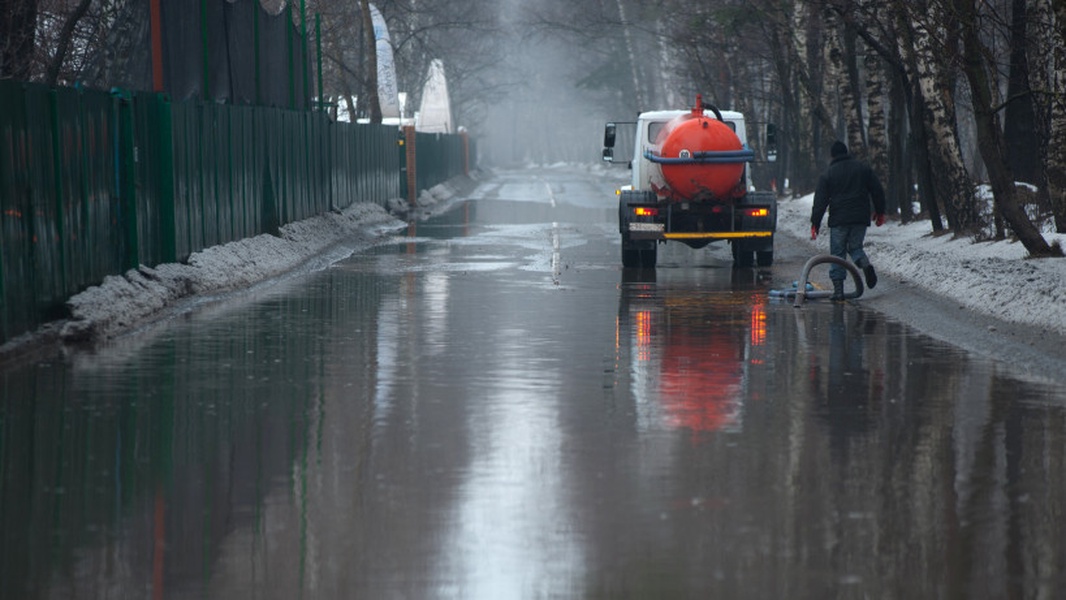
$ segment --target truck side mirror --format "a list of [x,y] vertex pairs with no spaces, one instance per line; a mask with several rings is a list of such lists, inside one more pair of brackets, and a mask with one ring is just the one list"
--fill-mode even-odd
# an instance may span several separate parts
[[603,144],[605,149],[614,149],[616,138],[616,123],[607,123],[605,127],[604,140]]
[[766,126],[766,153],[768,162],[775,162],[777,154],[776,139],[776,125],[772,123],[768,123]]

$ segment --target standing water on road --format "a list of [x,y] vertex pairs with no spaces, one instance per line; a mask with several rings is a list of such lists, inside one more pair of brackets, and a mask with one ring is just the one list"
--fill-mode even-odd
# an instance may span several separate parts
[[610,184],[594,174],[559,169],[502,173],[450,211],[319,272],[192,312],[90,352],[73,352],[0,372],[0,597],[318,598],[863,597],[1054,597],[1066,584],[1066,388],[933,340],[856,303],[811,303],[798,310],[766,293],[791,281],[807,257],[781,240],[773,269],[733,271],[727,247],[663,252],[654,272],[622,272]]

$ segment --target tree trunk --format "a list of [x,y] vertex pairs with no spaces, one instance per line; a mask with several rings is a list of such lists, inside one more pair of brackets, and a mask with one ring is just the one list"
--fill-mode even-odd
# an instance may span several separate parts
[[883,65],[874,52],[868,52],[865,58],[867,110],[868,114],[867,137],[867,159],[881,181],[889,184],[887,168],[887,149],[884,78],[884,70]]
[[869,158],[861,99],[861,85],[857,59],[858,53],[856,35],[852,29],[841,24],[838,29],[843,45],[844,53],[842,57],[843,61],[844,87],[842,91],[842,106],[845,116],[848,144],[853,153],[864,158]]
[[[798,0],[795,4],[792,20],[780,34],[789,53],[785,58],[789,65],[791,87],[796,91],[794,98],[796,110],[789,128],[793,159],[795,167],[791,184],[792,188],[802,193],[814,189],[817,153],[815,149],[814,103],[811,94],[807,70],[809,51],[808,36],[810,15],[806,0]],[[806,95],[801,92],[805,89],[809,91]]]
[[92,0],[80,0],[78,5],[65,21],[58,38],[56,50],[50,61],[47,71],[45,80],[48,85],[56,85],[62,65],[66,57],[74,31],[78,23],[87,12]]
[[1029,67],[1027,45],[1026,23],[1027,17],[1026,0],[1012,0],[1012,9],[1010,43],[1010,61],[1004,124],[1010,134],[1006,139],[1009,164],[1017,180],[1034,184],[1040,189],[1044,189],[1041,162],[1041,141],[1037,131],[1035,111],[1032,92],[1029,87]]
[[[885,108],[886,92],[884,88],[885,80],[886,66],[874,49],[867,46],[863,58],[865,77],[864,83],[866,100],[867,120],[866,142],[867,148],[867,160],[877,176],[888,187],[898,187],[888,177],[888,140],[886,136],[886,113]],[[871,14],[871,0],[860,0],[859,6],[863,14]],[[895,214],[899,204],[892,199],[892,191],[888,190],[889,202],[893,203],[891,213]],[[849,25],[849,31],[854,29]],[[857,93],[857,97],[862,95]]]
[[797,130],[799,126],[800,103],[796,91],[793,62],[790,58],[791,54],[789,36],[777,22],[770,24],[770,51],[774,68],[781,85],[781,113],[777,124],[777,139],[778,153],[775,171],[780,178],[778,184],[783,191],[785,184],[785,180],[793,176],[793,171],[803,168],[797,164],[800,158],[795,150],[799,148]]
[[931,149],[934,144],[926,128],[928,110],[925,99],[915,81],[914,89],[911,93],[912,100],[910,108],[912,116],[910,120],[911,130],[910,146],[913,150],[915,168],[921,206],[928,215],[933,232],[939,232],[945,230],[940,209],[940,199],[944,197],[943,186],[937,184],[941,180],[933,175],[933,160]]
[[949,79],[945,74],[949,68],[944,64],[946,51],[943,46],[937,46],[937,41],[944,38],[944,32],[939,29],[939,24],[946,22],[947,15],[940,11],[935,3],[931,3],[928,12],[920,22],[915,24],[914,36],[915,48],[916,78],[925,107],[925,126],[929,134],[930,157],[937,175],[934,179],[939,194],[944,200],[950,227],[959,235],[971,233],[978,229],[979,222],[974,196],[974,185],[963,163],[956,129],[954,95]]
[[[912,203],[913,182],[906,158],[911,147],[906,135],[907,101],[906,82],[902,73],[894,73],[891,80],[888,127],[888,138],[896,141],[888,147],[888,169],[885,181],[888,196],[886,209],[891,213],[898,209],[902,223],[910,223],[914,218]],[[871,124],[871,148],[873,148],[874,132]]]
[[[846,101],[847,89],[844,73],[843,56],[844,52],[840,26],[836,13],[827,7],[822,10],[822,19],[825,27],[822,33],[824,43],[821,55],[823,65],[820,89],[820,103],[832,114],[844,113],[844,137],[840,136],[840,118],[833,118],[828,125],[835,139],[845,140],[851,146],[847,134],[850,130],[850,118],[852,114]],[[855,153],[862,148],[850,148]],[[813,64],[809,72],[816,72]]]
[[903,0],[898,0],[896,6],[896,19],[895,23],[897,50],[904,68],[900,75],[901,83],[909,117],[909,127],[910,133],[907,145],[911,150],[911,168],[915,177],[918,200],[923,211],[928,215],[933,232],[943,232],[944,226],[940,211],[940,197],[932,172],[931,143],[925,126],[926,118],[926,103],[922,95],[918,80],[917,54],[914,49],[915,32]]
[[[795,72],[800,88],[806,93],[800,96],[802,123],[809,123],[806,137],[803,141],[800,152],[808,152],[814,169],[812,173],[817,172],[817,156],[827,157],[830,143],[837,138],[835,130],[835,120],[828,110],[823,92],[825,88],[825,70],[829,67],[823,57],[823,52],[812,47],[817,47],[819,42],[815,34],[820,33],[823,37],[825,32],[818,32],[811,26],[812,14],[806,5],[809,0],[799,0],[796,5],[796,9],[793,19],[793,31],[787,32],[796,42],[794,49]],[[811,176],[809,180],[811,190],[816,176]],[[823,20],[819,17],[818,24]]]
[[362,11],[363,25],[366,37],[367,60],[366,67],[366,78],[367,82],[366,91],[368,102],[369,118],[370,122],[378,124],[382,122],[382,114],[378,89],[377,68],[376,36],[374,32],[373,19],[370,11],[369,0],[359,0]]
[[958,15],[962,26],[964,50],[964,71],[970,86],[975,115],[980,152],[989,174],[995,206],[1028,251],[1031,256],[1043,256],[1062,255],[1061,249],[1055,253],[1032,223],[1018,201],[1013,176],[1007,158],[1007,146],[1000,128],[998,114],[993,107],[991,86],[994,82],[989,76],[983,57],[985,50],[980,42],[977,19],[977,11],[973,0],[957,0]]
[[[849,120],[851,113],[847,112],[847,86],[844,69],[844,48],[840,20],[835,12],[827,7],[822,8],[822,50],[819,54],[821,59],[821,65],[811,64],[810,73],[821,72],[819,103],[823,110],[828,112],[825,127],[828,140],[823,140],[818,149],[827,157],[826,149],[829,143],[838,140],[850,143],[847,139],[847,132],[850,128]],[[857,151],[862,148],[853,148]],[[844,118],[839,118],[842,113]]]
[[1055,219],[1057,233],[1066,233],[1066,36],[1063,32],[1066,28],[1066,3],[1060,0],[1054,3],[1054,25],[1048,29],[1051,37],[1048,47],[1053,49],[1052,65],[1050,81],[1049,132],[1048,154],[1046,163],[1046,175],[1050,200]]
[[627,18],[625,0],[616,0],[616,4],[623,33],[628,62],[634,93],[634,99],[638,112],[650,109],[646,105],[642,90],[641,82],[638,71],[638,61],[635,49],[632,30]]

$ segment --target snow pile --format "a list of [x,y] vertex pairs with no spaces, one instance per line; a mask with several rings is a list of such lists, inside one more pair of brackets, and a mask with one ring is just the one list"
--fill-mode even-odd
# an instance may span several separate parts
[[101,285],[92,287],[70,298],[67,303],[72,317],[61,324],[58,335],[66,342],[91,341],[108,337],[136,326],[185,298],[240,289],[289,271],[341,240],[359,234],[405,226],[377,204],[358,203],[340,212],[331,212],[280,227],[279,237],[265,234],[209,248],[194,254],[183,264],[166,264],[151,268],[142,266],[119,276],[107,276]]
[[413,208],[397,197],[387,201],[388,210],[374,203],[357,203],[339,212],[327,213],[280,227],[279,236],[264,234],[209,248],[194,254],[183,264],[165,264],[150,268],[142,266],[119,276],[107,276],[101,285],[90,288],[67,300],[71,318],[58,324],[58,337],[65,342],[90,342],[119,334],[153,318],[184,299],[238,290],[291,271],[342,240],[366,239],[407,226],[400,218],[422,218],[446,206],[447,202],[469,191],[476,183],[476,177],[460,176],[422,192]]
[[[868,229],[865,248],[879,274],[887,275],[905,284],[922,288],[957,303],[962,308],[1009,322],[1046,329],[1059,334],[1066,334],[1066,291],[1061,284],[1066,278],[1066,258],[1028,259],[1024,246],[1020,242],[1004,241],[975,243],[968,239],[953,239],[950,233],[934,237],[928,219],[904,225],[890,221],[880,228],[872,226]],[[785,233],[809,240],[811,208],[814,199],[812,194],[800,198],[779,201],[778,229]],[[828,252],[829,232],[824,218],[818,239],[813,243],[823,252]],[[1045,232],[1044,236],[1050,244],[1058,241],[1066,248],[1066,235]]]
[[65,342],[89,342],[113,336],[149,320],[184,299],[238,290],[291,271],[340,241],[374,237],[407,226],[397,218],[423,218],[446,206],[449,201],[469,191],[476,185],[476,176],[460,176],[422,192],[413,208],[403,199],[394,198],[387,201],[388,210],[374,203],[357,203],[339,212],[330,212],[280,227],[279,236],[264,234],[209,248],[194,254],[183,264],[166,264],[151,268],[142,266],[119,276],[108,276],[102,283],[70,298],[66,303],[71,315],[70,319],[58,324],[58,337]]

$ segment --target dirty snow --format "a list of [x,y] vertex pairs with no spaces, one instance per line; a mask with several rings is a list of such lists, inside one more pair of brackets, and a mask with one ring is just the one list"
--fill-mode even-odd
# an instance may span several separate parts
[[343,238],[385,227],[403,225],[378,204],[358,203],[341,212],[331,212],[280,227],[279,236],[264,234],[209,248],[191,255],[185,263],[173,263],[150,267],[142,266],[121,276],[107,276],[101,285],[92,287],[70,298],[67,303],[72,318],[59,325],[59,337],[68,342],[97,340],[115,335],[138,325],[184,299],[236,290],[290,271]]
[[375,203],[356,203],[341,211],[327,213],[280,227],[279,236],[264,234],[214,247],[192,254],[186,262],[139,268],[118,276],[108,276],[102,283],[72,297],[66,302],[71,314],[69,319],[54,325],[58,330],[50,335],[67,342],[94,341],[114,336],[153,319],[187,299],[215,295],[242,289],[291,271],[344,240],[370,239],[406,226],[406,222],[396,218],[429,214],[473,184],[473,180],[461,177],[422,192],[413,208],[399,198],[387,201],[389,211]]

